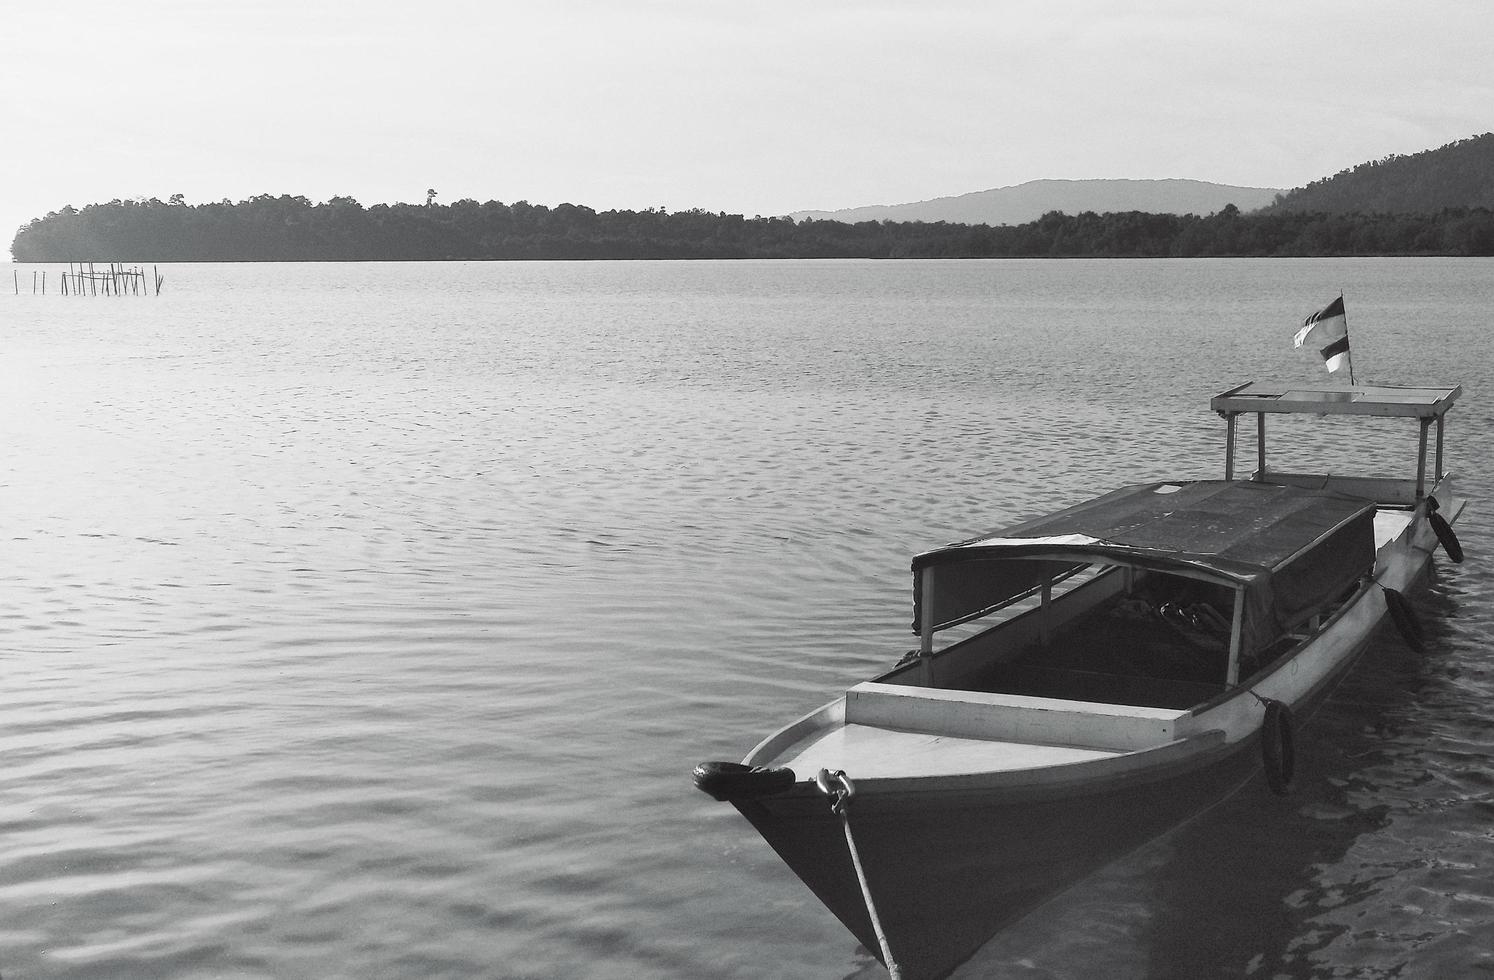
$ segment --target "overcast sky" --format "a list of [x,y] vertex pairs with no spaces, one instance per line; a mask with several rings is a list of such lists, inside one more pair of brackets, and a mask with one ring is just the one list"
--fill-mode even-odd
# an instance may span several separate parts
[[1237,3],[1026,0],[643,0],[360,0],[0,0],[0,238],[7,247],[17,225],[65,205],[183,193],[189,203],[287,193],[319,201],[346,194],[366,203],[464,198],[614,208],[701,208],[750,215],[915,201],[1048,178],[1191,178],[1246,186],[1294,187],[1369,159],[1420,151],[1494,129],[1494,5],[1482,0],[1249,0]]

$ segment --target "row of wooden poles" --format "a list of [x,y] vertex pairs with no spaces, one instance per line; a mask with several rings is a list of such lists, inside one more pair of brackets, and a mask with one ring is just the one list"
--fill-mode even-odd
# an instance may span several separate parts
[[[110,263],[106,270],[96,268],[94,263],[70,263],[68,271],[59,273],[61,281],[61,295],[150,295],[150,285],[147,281],[145,271],[139,266],[128,268],[118,263]],[[47,270],[33,270],[33,293],[45,294],[47,290]],[[164,278],[153,265],[152,273],[155,296],[160,294]],[[20,293],[19,270],[13,270],[16,295]]]

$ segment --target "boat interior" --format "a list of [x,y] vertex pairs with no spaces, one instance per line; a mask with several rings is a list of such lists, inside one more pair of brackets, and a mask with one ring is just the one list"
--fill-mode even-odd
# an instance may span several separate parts
[[1187,709],[1222,692],[1227,686],[1233,597],[1229,588],[1195,579],[1115,566],[1088,566],[1063,577],[1063,586],[1051,590],[1047,604],[1031,595],[994,614],[997,619],[940,651],[930,665],[915,659],[879,678],[878,682],[1100,703]]
[[958,629],[966,635],[928,657],[911,656],[891,672],[847,690],[841,724],[821,725],[809,719],[776,734],[748,756],[751,764],[787,766],[797,772],[813,772],[822,767],[853,769],[862,777],[894,776],[911,767],[927,774],[1023,769],[1106,758],[1173,742],[1178,721],[1191,708],[1227,691],[1234,596],[1228,587],[1198,579],[1123,566],[1053,561],[1053,579]]
[[[1032,586],[947,632],[946,646],[921,657],[912,650],[896,668],[875,679],[876,683],[1103,704],[1187,710],[1203,705],[1276,663],[1312,637],[1358,591],[1358,582],[1320,600],[1311,612],[1291,628],[1252,644],[1241,643],[1238,604],[1244,601],[1241,590],[1214,580],[1123,564],[1094,563],[1078,566],[1061,561],[1033,562]],[[1417,481],[1398,479],[1357,479],[1318,475],[1272,474],[1268,482],[1313,489],[1375,494],[1380,499],[1374,515],[1374,547],[1376,551],[1401,535],[1413,518]]]
[[[1208,702],[1285,657],[1327,623],[1358,590],[1357,584],[1320,606],[1296,628],[1269,639],[1257,649],[1240,651],[1237,617],[1238,590],[1213,581],[1122,565],[1089,564],[1076,569],[1055,561],[1052,579],[962,628],[964,634],[928,658],[912,650],[896,668],[876,678],[875,683],[1113,705],[1188,710]],[[1392,539],[1409,523],[1409,512],[1392,510],[1377,522],[1377,544]]]
[[1132,588],[1111,594],[1045,634],[1036,635],[1005,655],[993,659],[969,678],[977,690],[1092,702],[1186,708],[1223,692],[1227,679],[1233,596],[1223,587],[1141,571]]

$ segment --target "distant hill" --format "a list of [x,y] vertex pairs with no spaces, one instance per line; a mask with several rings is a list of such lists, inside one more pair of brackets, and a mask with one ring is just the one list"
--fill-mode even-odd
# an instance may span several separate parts
[[1048,179],[915,203],[859,207],[834,211],[796,211],[791,217],[847,221],[915,221],[997,225],[1014,225],[1033,221],[1047,213],[1057,211],[1065,214],[1134,212],[1209,215],[1231,204],[1246,213],[1273,203],[1281,189],[1231,186],[1185,179],[1134,180],[1120,179],[1063,180]]
[[1335,214],[1430,214],[1449,208],[1494,208],[1494,132],[1485,134],[1406,156],[1395,155],[1364,163],[1285,194],[1267,211],[1275,213],[1317,212]]

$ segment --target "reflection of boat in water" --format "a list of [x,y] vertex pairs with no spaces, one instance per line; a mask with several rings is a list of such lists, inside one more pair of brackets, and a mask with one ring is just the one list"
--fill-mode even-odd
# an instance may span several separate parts
[[[921,646],[896,667],[769,736],[739,764],[705,762],[695,770],[699,788],[734,804],[814,893],[897,977],[943,977],[1002,927],[1077,880],[1229,795],[1260,769],[1279,792],[1291,778],[1293,722],[1325,699],[1388,612],[1411,643],[1419,643],[1419,627],[1402,594],[1424,573],[1439,542],[1458,561],[1462,555],[1450,526],[1464,506],[1443,469],[1444,416],[1462,389],[1365,386],[1329,390],[1276,388],[1251,383],[1216,396],[1211,406],[1229,422],[1226,473],[1223,481],[1151,483],[1127,487],[1064,510],[919,555],[914,560],[914,624]],[[1266,416],[1275,413],[1408,417],[1421,425],[1416,476],[1401,478],[1284,473],[1267,469]],[[1241,414],[1257,416],[1257,468],[1248,480],[1233,479],[1237,421]],[[938,634],[959,638],[936,647]]]

